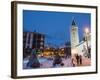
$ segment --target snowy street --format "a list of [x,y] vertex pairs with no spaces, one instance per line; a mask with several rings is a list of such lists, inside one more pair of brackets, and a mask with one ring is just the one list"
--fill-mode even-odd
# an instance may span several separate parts
[[[53,66],[53,59],[49,60],[48,58],[38,58],[39,61],[41,65],[40,68],[52,68]],[[69,58],[66,59],[62,58],[62,63],[63,61],[64,65],[63,67],[71,67],[72,66],[71,61],[71,59]],[[29,58],[25,58],[23,62],[23,68],[26,69],[30,67],[27,67],[27,64],[29,60],[27,59]],[[60,67],[60,65],[55,66],[58,67]],[[61,65],[61,67],[62,67],[62,66]]]
[[[38,59],[41,65],[40,68],[48,68],[61,67],[73,67],[72,64],[71,58],[65,58],[67,59],[63,58],[62,59],[62,63],[65,65],[62,66],[58,64],[59,65],[53,66],[53,59],[49,59],[44,57],[42,57],[38,58]],[[83,57],[82,60],[82,64],[80,65],[76,65],[79,66],[90,66],[90,62],[91,64],[90,60],[91,62],[90,58],[87,58]],[[28,58],[25,58],[23,62],[23,69],[33,69],[31,67],[27,67],[27,62],[28,64],[29,60]]]

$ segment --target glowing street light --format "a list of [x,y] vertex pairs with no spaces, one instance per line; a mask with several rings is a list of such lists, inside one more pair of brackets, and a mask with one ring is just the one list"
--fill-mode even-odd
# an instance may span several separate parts
[[84,30],[86,35],[87,34],[89,33],[89,28],[87,26]]
[[61,50],[64,51],[63,47]]

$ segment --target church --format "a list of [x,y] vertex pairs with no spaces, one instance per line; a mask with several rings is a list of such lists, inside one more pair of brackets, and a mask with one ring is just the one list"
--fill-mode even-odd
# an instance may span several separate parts
[[75,20],[73,20],[71,26],[71,30],[70,28],[71,32],[70,30],[71,34],[70,32],[71,44],[71,55],[74,56],[76,54],[84,56],[90,58],[91,56],[91,52],[90,54],[91,48],[91,36],[90,32],[88,28],[84,29],[84,33],[82,34],[84,34],[83,39],[81,42],[79,39],[79,34],[78,29],[79,31],[77,24],[76,26]]

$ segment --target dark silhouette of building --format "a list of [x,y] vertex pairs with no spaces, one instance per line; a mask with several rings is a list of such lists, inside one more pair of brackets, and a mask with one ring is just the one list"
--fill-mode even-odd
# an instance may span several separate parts
[[45,38],[44,34],[43,34],[36,32],[23,32],[23,47],[24,57],[27,57],[25,56],[30,55],[32,49],[36,49],[38,51],[43,51],[44,45],[44,38]]
[[[71,55],[71,46],[70,42],[66,42],[65,45],[65,47],[64,52],[66,57],[70,57]],[[73,22],[73,24],[74,24],[74,23]]]

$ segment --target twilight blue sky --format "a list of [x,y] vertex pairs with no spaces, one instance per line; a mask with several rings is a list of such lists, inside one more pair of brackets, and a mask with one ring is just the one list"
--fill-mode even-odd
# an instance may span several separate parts
[[58,12],[42,11],[37,11],[27,10],[23,10],[23,29],[24,33],[26,31],[33,32],[35,31],[40,33],[45,34],[45,43],[50,43],[54,45],[59,46],[63,44],[68,41],[70,41],[70,30],[73,18],[74,18],[74,19],[79,31],[79,35],[80,41],[83,37],[83,29],[88,26],[90,29],[91,23],[91,14],[87,13],[79,13],[63,12]]

